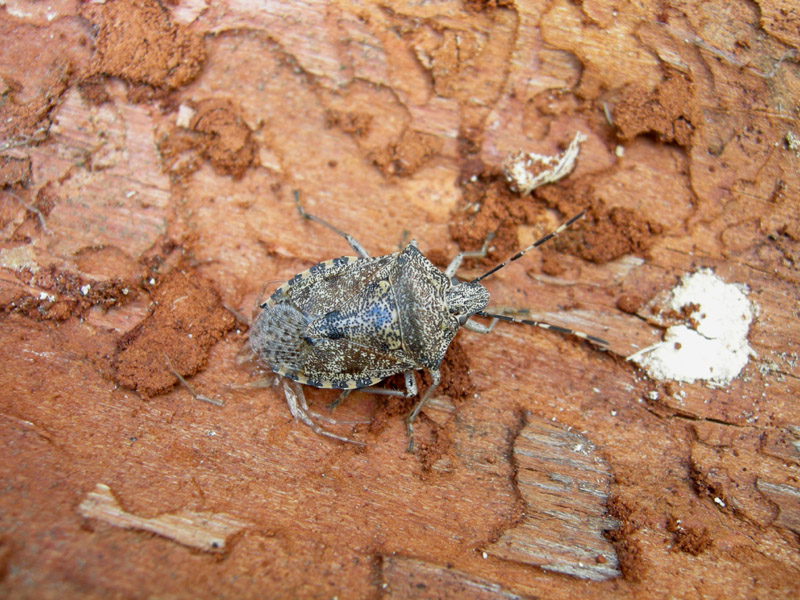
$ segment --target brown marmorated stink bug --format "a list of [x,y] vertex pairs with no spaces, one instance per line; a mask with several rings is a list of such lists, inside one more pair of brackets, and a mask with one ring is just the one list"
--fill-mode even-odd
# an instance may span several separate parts
[[[292,415],[320,434],[351,443],[363,444],[322,429],[313,418],[336,422],[309,411],[301,385],[343,390],[340,400],[353,390],[403,397],[418,395],[414,371],[427,370],[433,381],[406,418],[409,451],[413,450],[413,422],[440,382],[439,366],[459,327],[483,334],[489,333],[499,320],[526,324],[577,336],[603,346],[607,344],[604,340],[565,328],[485,310],[490,298],[488,290],[480,282],[533,249],[553,238],[582,217],[581,213],[507,260],[470,281],[460,281],[454,276],[465,257],[485,257],[488,240],[480,252],[458,252],[443,273],[418,250],[414,240],[397,253],[372,258],[353,237],[320,218],[305,212],[295,191],[296,204],[302,217],[326,227],[345,238],[357,256],[337,258],[321,262],[298,274],[278,288],[263,302],[252,326],[249,341],[252,351],[276,373],[289,379],[292,383],[284,381],[284,391]],[[373,387],[383,379],[404,372],[406,390],[395,390]],[[470,319],[475,315],[491,318],[488,326]]]

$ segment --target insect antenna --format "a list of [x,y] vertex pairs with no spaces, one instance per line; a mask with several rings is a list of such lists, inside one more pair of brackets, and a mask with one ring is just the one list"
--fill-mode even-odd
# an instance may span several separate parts
[[477,283],[488,277],[506,266],[512,262],[517,260],[533,249],[538,247],[557,236],[585,215],[585,211],[582,211],[561,225],[555,230],[541,238],[529,246],[505,261],[497,265],[485,273],[472,280],[472,283]]
[[583,332],[543,322],[515,317],[513,317],[500,313],[495,313],[484,311],[479,311],[474,314],[485,317],[504,321],[538,327],[587,340],[603,347],[608,347],[609,342],[601,338],[587,334]]
[[[587,334],[583,332],[543,322],[516,317],[512,317],[501,313],[495,313],[481,310],[474,314],[497,320],[534,326],[587,340],[601,347],[608,347],[609,342],[601,338]],[[473,279],[472,283],[479,282],[500,270],[512,262],[517,260],[530,251],[553,239],[585,215],[585,211],[580,212],[554,230],[536,241],[510,258],[494,267],[485,273]]]

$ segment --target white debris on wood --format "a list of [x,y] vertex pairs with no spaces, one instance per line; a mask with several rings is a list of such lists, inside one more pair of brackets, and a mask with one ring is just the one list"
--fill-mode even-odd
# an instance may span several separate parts
[[588,139],[581,132],[577,132],[565,151],[555,155],[542,155],[534,153],[517,153],[509,156],[503,165],[506,177],[511,189],[523,195],[527,195],[537,187],[560,180],[573,170],[580,148],[580,144]]
[[747,342],[747,335],[756,309],[746,297],[747,286],[725,283],[709,269],[701,269],[694,273],[685,275],[678,286],[672,291],[668,306],[678,314],[687,307],[692,309],[684,322],[672,325],[666,330],[663,341],[640,351],[626,358],[646,370],[649,376],[657,380],[671,380],[690,383],[700,379],[716,385],[726,385],[742,371],[753,351]]
[[32,273],[38,272],[39,268],[32,244],[9,248],[0,249],[0,266],[18,271],[28,270]]
[[176,126],[187,129],[190,128],[191,122],[197,112],[195,109],[185,104],[181,104],[178,109],[176,120]]
[[800,139],[792,130],[788,130],[785,136],[785,138],[788,149],[793,151],[797,154],[800,149]]
[[227,542],[233,535],[246,528],[248,524],[224,513],[182,511],[162,514],[152,518],[145,518],[126,512],[120,505],[107,485],[98,483],[93,491],[88,493],[77,509],[84,518],[94,518],[121,528],[147,531],[173,540],[179,543],[202,551],[216,553],[227,550]]
[[259,148],[259,160],[261,165],[277,173],[282,173],[283,171],[280,158],[276,153],[264,145],[260,145]]

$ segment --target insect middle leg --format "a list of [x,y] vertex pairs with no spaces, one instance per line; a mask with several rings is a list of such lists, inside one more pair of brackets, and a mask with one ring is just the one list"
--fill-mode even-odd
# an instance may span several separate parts
[[344,238],[350,246],[357,254],[359,258],[369,258],[369,254],[354,237],[350,235],[324,220],[316,216],[306,212],[301,203],[298,190],[294,190],[294,194],[298,211],[303,218],[319,224],[325,226]]

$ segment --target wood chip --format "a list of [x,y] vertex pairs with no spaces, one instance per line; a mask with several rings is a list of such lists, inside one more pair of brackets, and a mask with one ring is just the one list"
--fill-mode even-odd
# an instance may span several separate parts
[[496,557],[538,566],[545,570],[558,572],[589,580],[600,581],[620,575],[618,560],[614,547],[603,537],[603,532],[618,527],[618,522],[607,514],[606,506],[612,474],[609,465],[598,453],[594,445],[582,435],[557,423],[529,417],[529,421],[523,428],[515,441],[514,456],[518,466],[516,482],[527,507],[523,521],[503,534],[498,541],[486,548],[486,552]]
[[207,552],[220,553],[227,551],[227,542],[232,536],[249,525],[224,513],[196,512],[183,510],[172,513],[167,513],[151,518],[143,518],[127,512],[122,508],[107,485],[99,482],[93,491],[89,492],[77,509],[84,518],[98,519],[116,527],[127,529],[147,531],[175,541],[186,546]]

